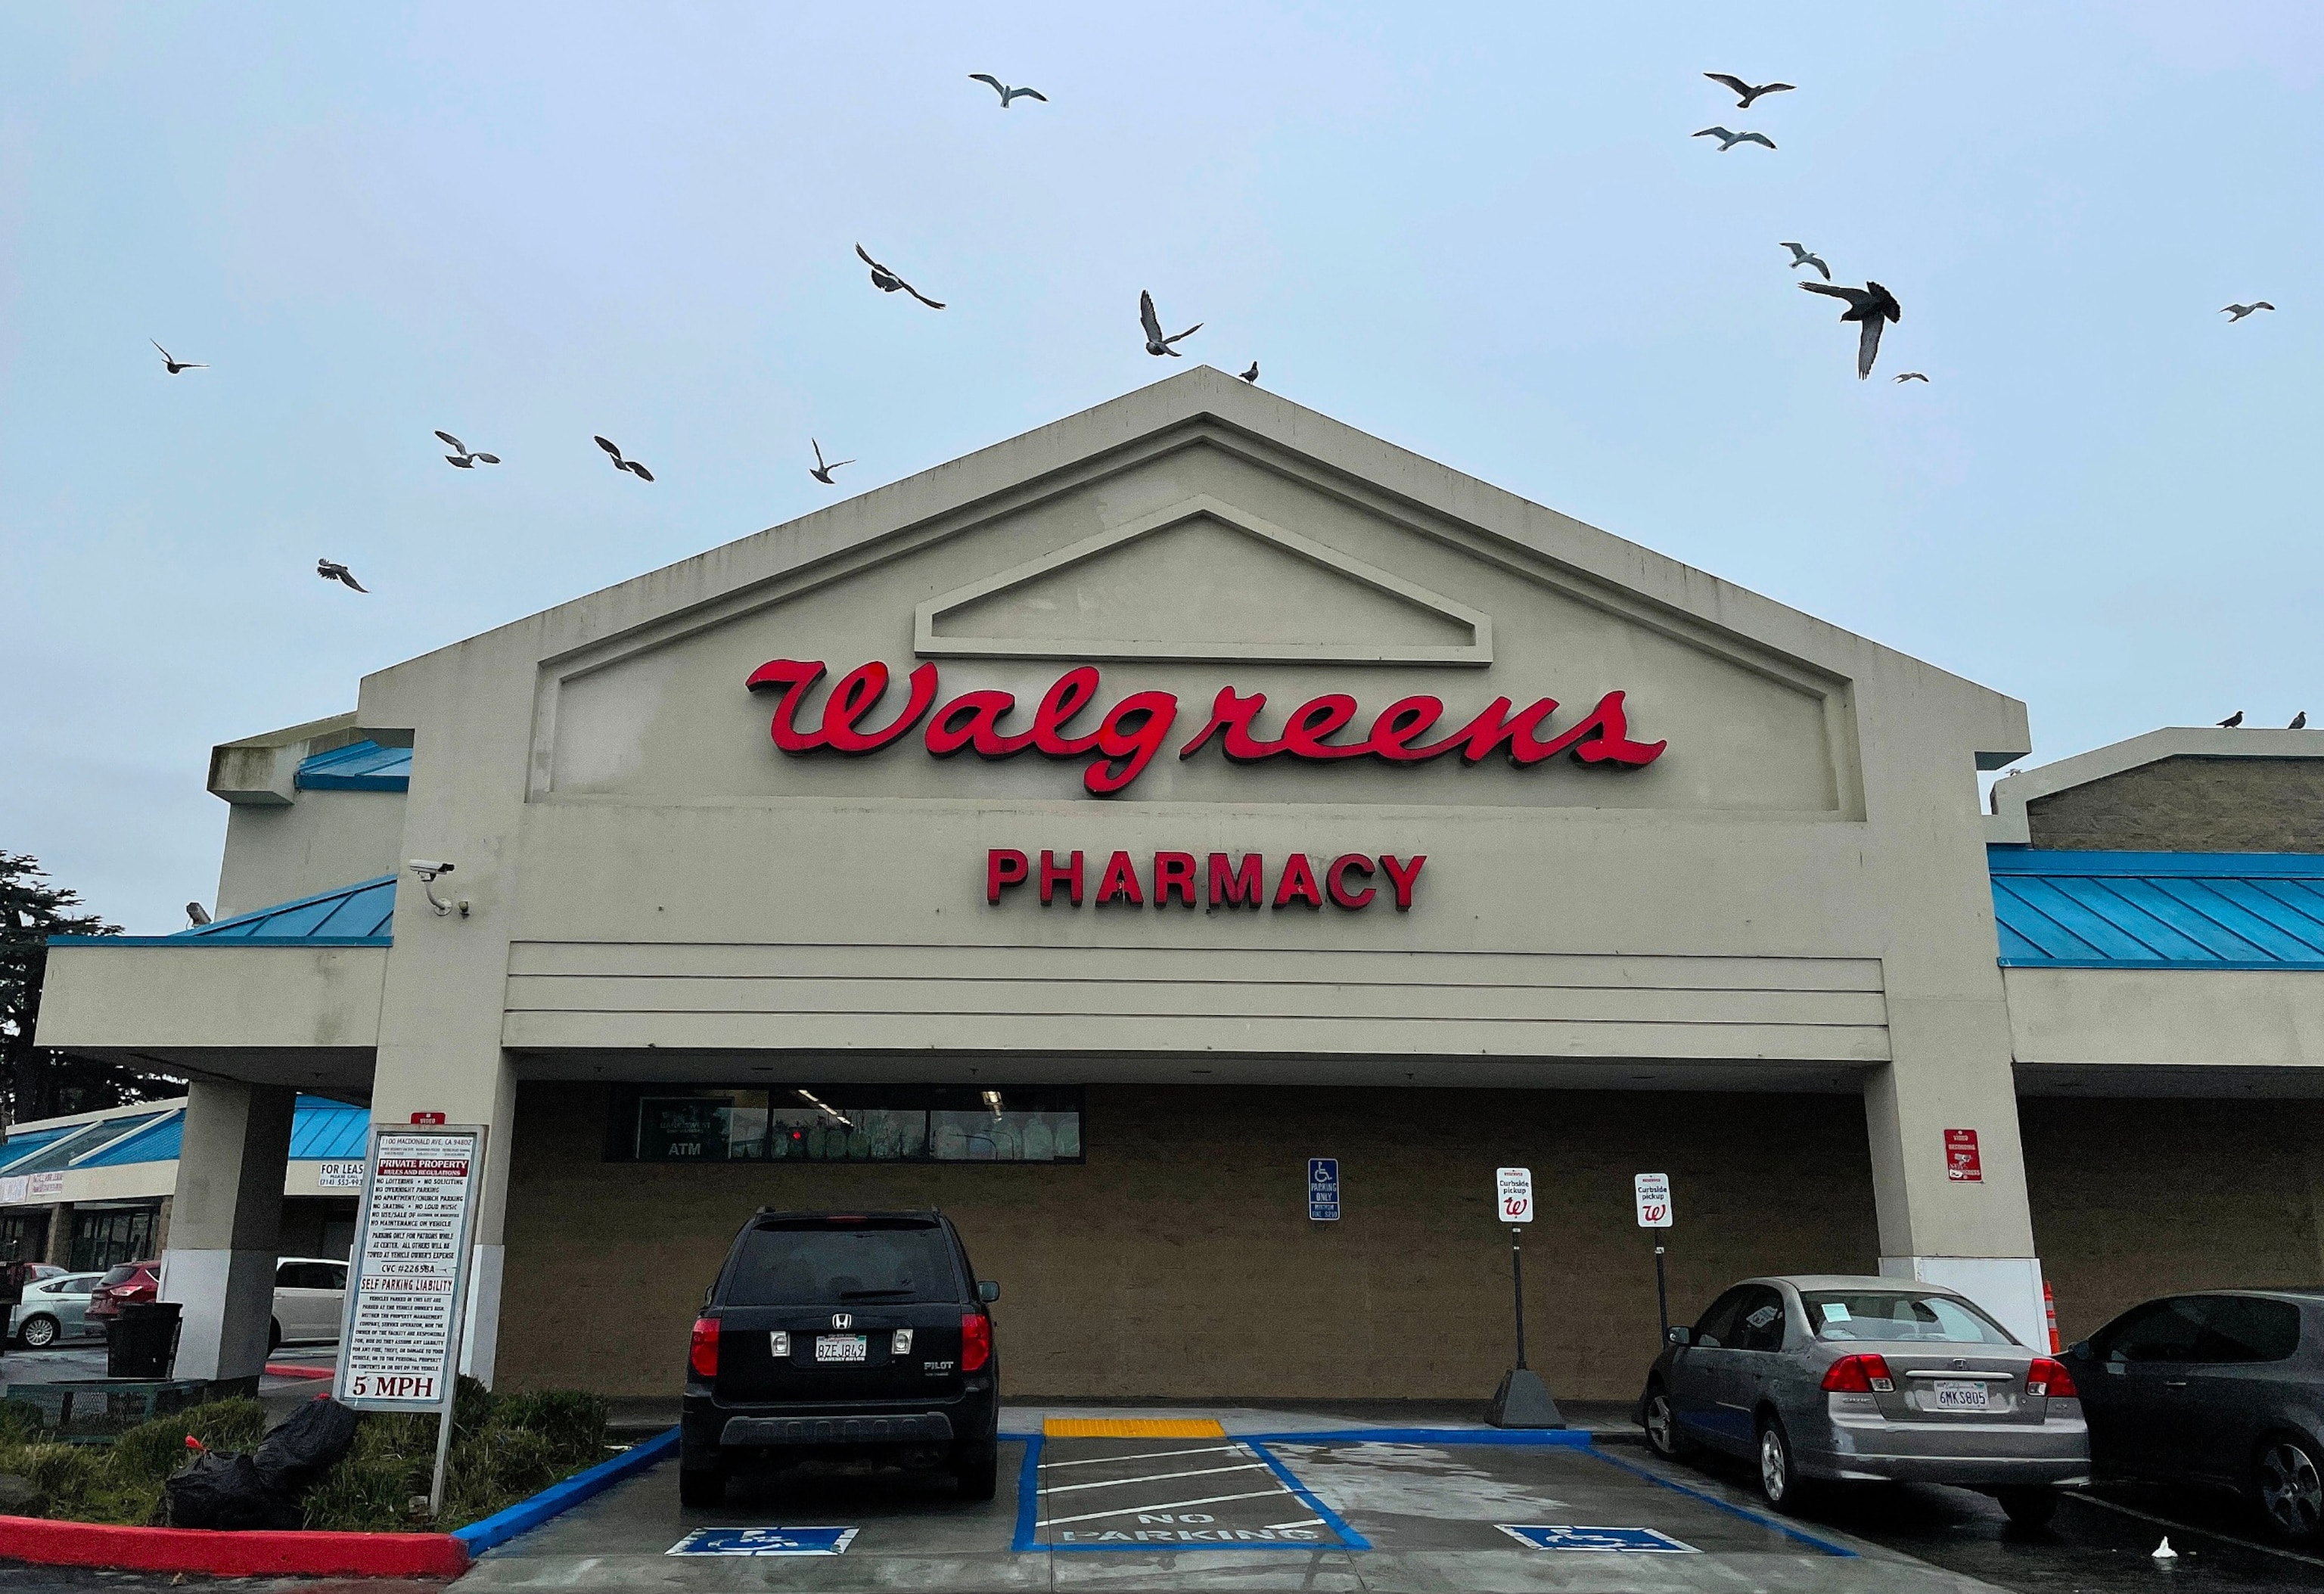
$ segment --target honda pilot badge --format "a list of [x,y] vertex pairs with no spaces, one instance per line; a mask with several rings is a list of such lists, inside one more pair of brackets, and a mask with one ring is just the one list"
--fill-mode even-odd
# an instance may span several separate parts
[[835,1313],[832,1318],[832,1327],[835,1330],[846,1330],[852,1327],[853,1320],[851,1313]]

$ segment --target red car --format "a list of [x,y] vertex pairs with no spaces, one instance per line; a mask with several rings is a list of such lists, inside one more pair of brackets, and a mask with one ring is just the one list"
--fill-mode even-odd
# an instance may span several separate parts
[[152,1303],[158,1296],[160,1260],[154,1259],[118,1265],[106,1273],[93,1291],[85,1316],[106,1328],[125,1303]]

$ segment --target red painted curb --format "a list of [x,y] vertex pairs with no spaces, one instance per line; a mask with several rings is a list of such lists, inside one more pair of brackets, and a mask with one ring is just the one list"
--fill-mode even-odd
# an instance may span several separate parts
[[0,1558],[44,1564],[231,1576],[258,1574],[456,1577],[466,1570],[469,1559],[466,1544],[452,1534],[248,1531],[241,1532],[142,1527],[0,1516]]
[[264,1372],[270,1376],[290,1377],[327,1379],[335,1377],[335,1369],[327,1367],[316,1367],[301,1364],[283,1364],[269,1363],[264,1365]]

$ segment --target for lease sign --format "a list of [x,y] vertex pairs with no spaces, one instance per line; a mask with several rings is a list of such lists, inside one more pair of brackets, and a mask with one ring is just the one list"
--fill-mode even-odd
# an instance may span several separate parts
[[374,1128],[337,1396],[349,1405],[389,1409],[440,1409],[451,1397],[477,1189],[482,1172],[483,1129],[431,1127],[411,1129]]

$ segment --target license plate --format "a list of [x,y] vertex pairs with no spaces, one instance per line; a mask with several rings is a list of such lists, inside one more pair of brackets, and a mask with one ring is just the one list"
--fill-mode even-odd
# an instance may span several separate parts
[[815,1349],[815,1360],[819,1363],[842,1362],[864,1362],[867,1359],[867,1335],[825,1335],[817,1338]]
[[1988,1385],[1980,1381],[1939,1380],[1932,1385],[1933,1408],[1941,1410],[1984,1411],[1989,1408]]

